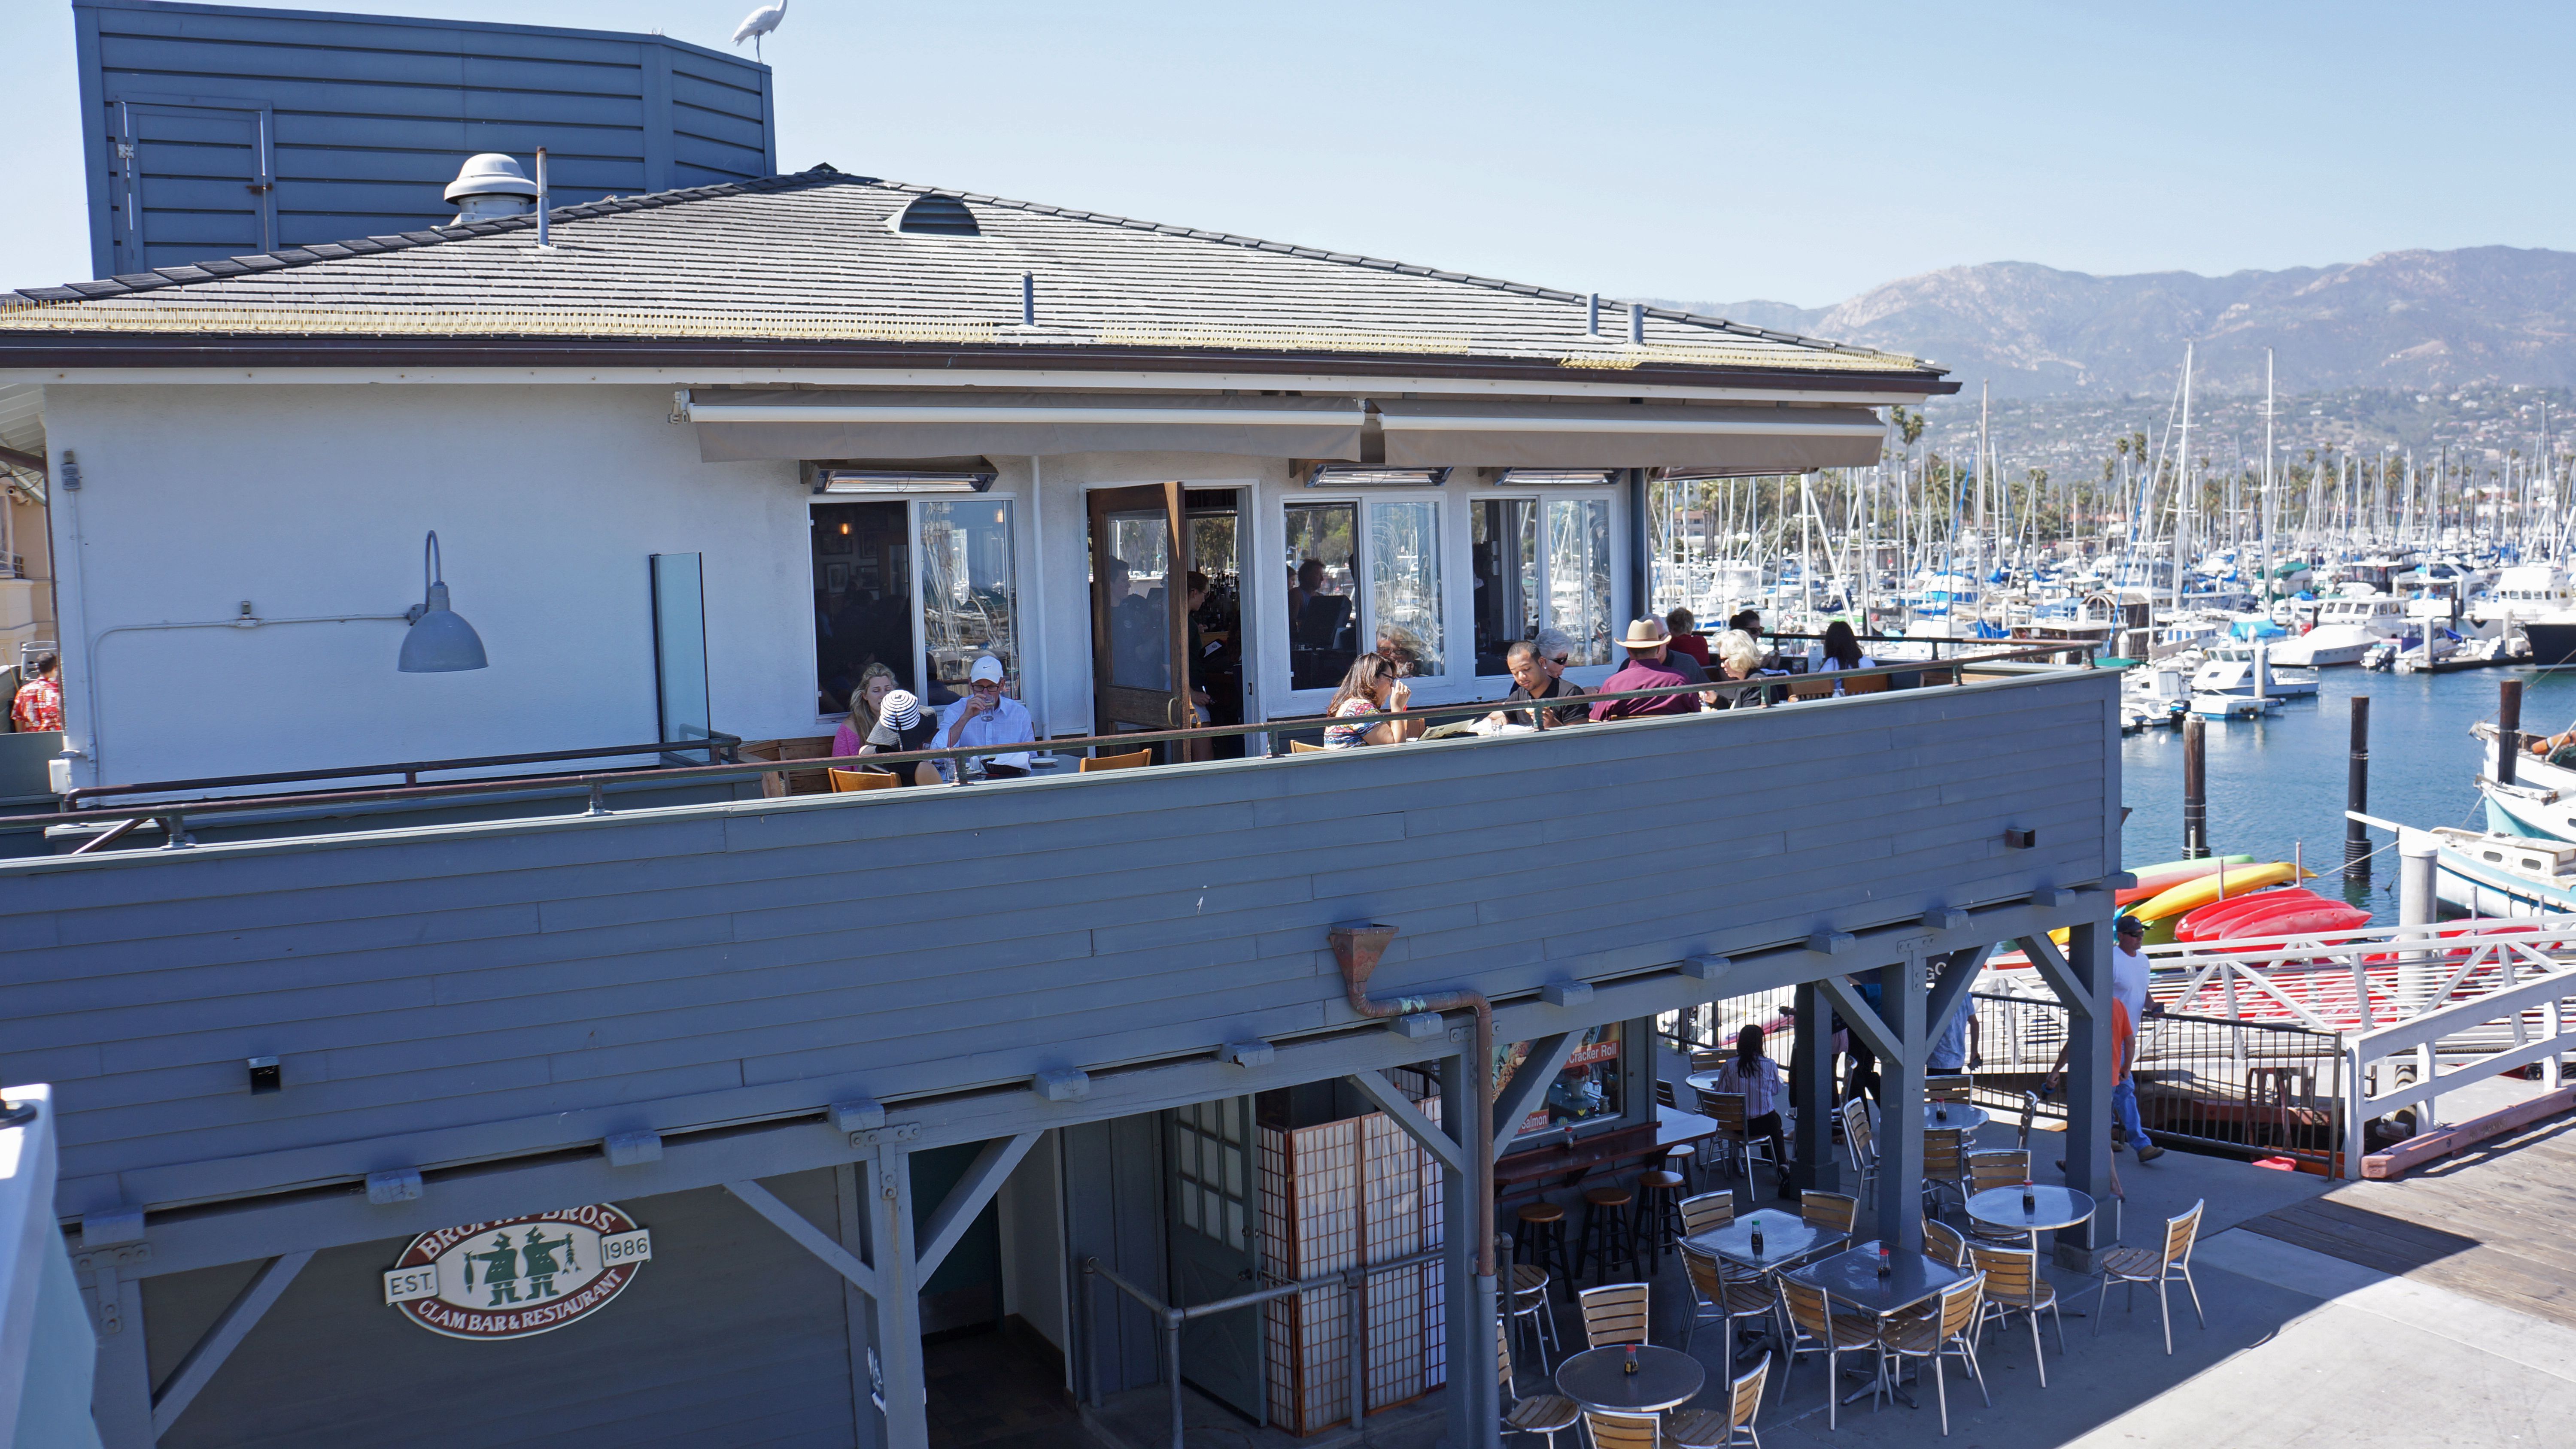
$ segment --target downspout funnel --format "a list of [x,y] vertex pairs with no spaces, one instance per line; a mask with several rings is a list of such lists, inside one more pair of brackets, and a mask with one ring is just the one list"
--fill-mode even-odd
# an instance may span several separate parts
[[1398,933],[1398,928],[1382,924],[1371,923],[1334,926],[1329,933],[1330,943],[1348,987],[1354,998],[1364,992],[1387,947]]

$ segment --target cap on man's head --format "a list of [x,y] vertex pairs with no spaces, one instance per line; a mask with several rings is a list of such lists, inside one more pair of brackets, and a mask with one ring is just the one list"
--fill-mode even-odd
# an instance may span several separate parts
[[970,682],[1001,682],[1005,672],[1001,663],[995,656],[987,654],[978,657],[972,665],[969,677]]
[[1621,641],[1622,647],[1637,650],[1651,650],[1663,647],[1669,642],[1663,621],[1649,617],[1633,620]]
[[880,704],[880,718],[897,731],[910,730],[919,723],[919,710],[917,697],[911,692],[899,689],[889,692]]
[[2115,924],[2115,934],[2122,936],[2137,935],[2142,937],[2146,930],[2145,924],[2136,916],[2125,914],[2120,916]]

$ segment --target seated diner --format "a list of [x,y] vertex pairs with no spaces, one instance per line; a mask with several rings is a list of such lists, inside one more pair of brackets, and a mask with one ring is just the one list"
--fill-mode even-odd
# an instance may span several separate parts
[[[1707,675],[1685,657],[1676,657],[1669,649],[1664,623],[1651,617],[1633,620],[1620,643],[1628,652],[1628,662],[1601,684],[1602,694],[1707,683]],[[1703,707],[1700,699],[1688,693],[1643,699],[1605,700],[1592,706],[1591,719],[1600,721],[1697,712]]]
[[[1553,627],[1542,629],[1534,640],[1515,641],[1506,651],[1506,664],[1515,685],[1503,700],[1505,705],[1551,700],[1582,700],[1586,691],[1562,678],[1573,649],[1571,638]],[[1507,726],[1537,728],[1536,711],[1504,708],[1484,717],[1487,728]],[[1549,727],[1585,722],[1590,718],[1589,707],[1579,702],[1550,707],[1544,711]]]
[[[925,715],[915,695],[899,688],[884,695],[876,724],[857,753],[861,757],[938,748],[939,725]],[[941,784],[946,777],[946,761],[915,761],[909,768],[890,771],[909,784],[923,786]]]
[[[1005,669],[996,657],[988,653],[975,659],[969,677],[969,695],[949,707],[937,747],[955,748],[1034,743],[1034,725],[1025,706],[1005,692]],[[992,778],[1017,778],[1029,774],[1029,751],[1021,750],[970,758],[981,761],[985,773]]]
[[1391,711],[1400,712],[1408,707],[1411,692],[1394,663],[1373,651],[1355,659],[1326,711],[1335,722],[1325,728],[1323,747],[1329,751],[1367,746],[1396,744],[1420,737],[1425,724],[1422,720],[1382,721],[1375,724],[1358,723],[1368,716]]

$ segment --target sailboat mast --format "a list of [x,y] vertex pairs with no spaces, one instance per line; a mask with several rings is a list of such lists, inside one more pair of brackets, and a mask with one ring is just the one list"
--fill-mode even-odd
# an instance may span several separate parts
[[2182,383],[2180,432],[2176,455],[2176,519],[2173,543],[2173,608],[2179,613],[2183,602],[2187,545],[2190,533],[2191,483],[2189,469],[2190,391],[2194,347],[2187,341]]
[[2273,349],[2266,348],[2265,443],[2262,474],[2262,499],[2260,557],[2262,599],[2268,611],[2273,577],[2271,545],[2274,522],[2274,466],[2275,444],[2274,420],[2275,402]]

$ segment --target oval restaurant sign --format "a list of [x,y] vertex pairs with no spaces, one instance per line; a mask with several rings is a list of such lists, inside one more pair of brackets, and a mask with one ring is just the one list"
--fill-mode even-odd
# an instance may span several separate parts
[[419,1236],[383,1278],[385,1301],[433,1332],[462,1339],[503,1340],[525,1337],[559,1328],[606,1305],[651,1257],[650,1233],[614,1204],[595,1205],[448,1228]]

